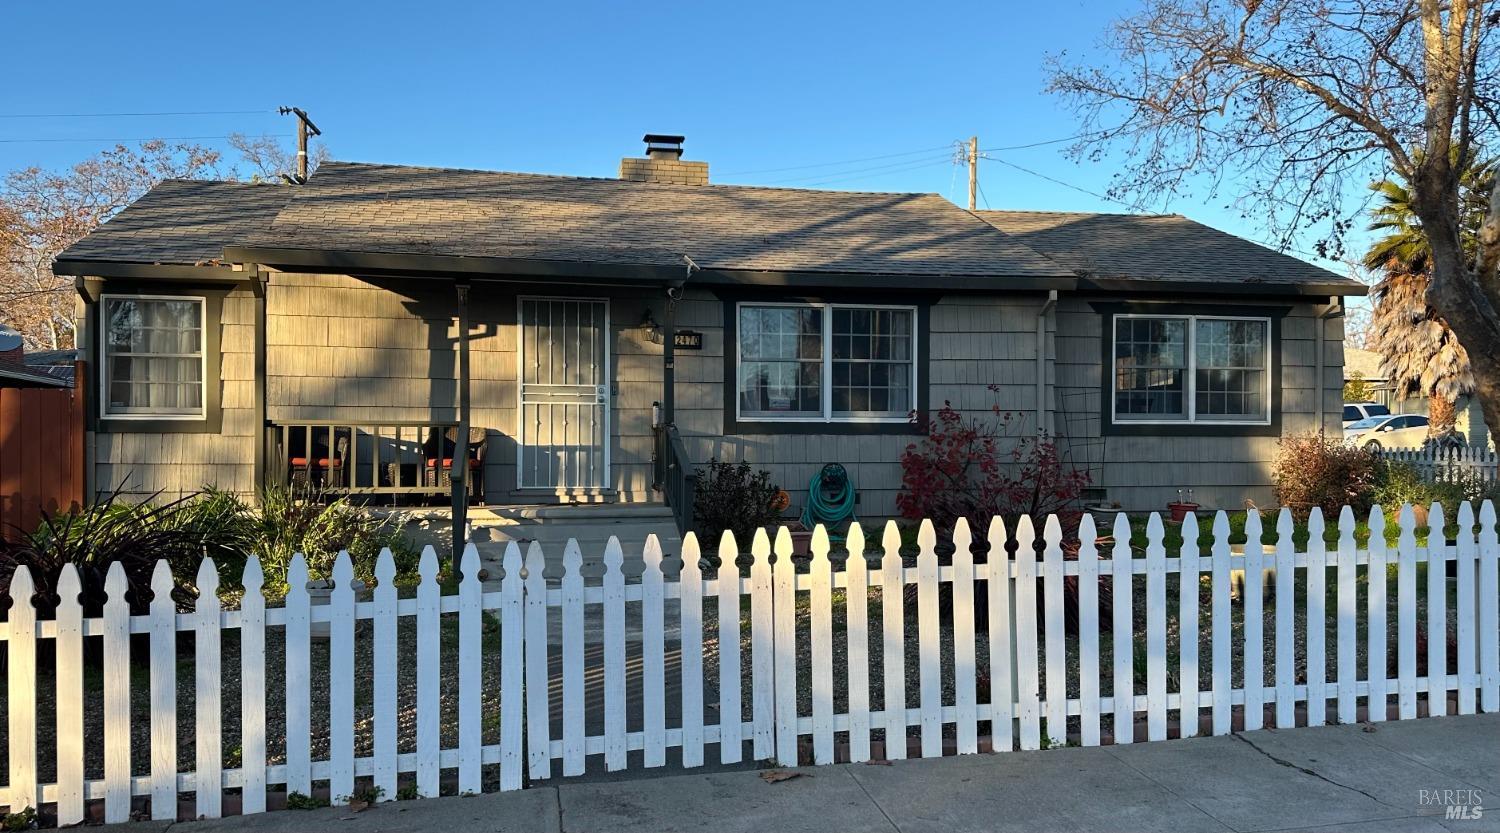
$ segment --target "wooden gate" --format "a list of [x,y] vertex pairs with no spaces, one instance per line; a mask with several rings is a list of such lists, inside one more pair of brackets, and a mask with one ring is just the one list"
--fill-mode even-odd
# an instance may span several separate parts
[[36,528],[43,512],[54,513],[63,512],[82,504],[84,489],[84,365],[75,365],[75,388],[0,388],[0,536],[11,538]]

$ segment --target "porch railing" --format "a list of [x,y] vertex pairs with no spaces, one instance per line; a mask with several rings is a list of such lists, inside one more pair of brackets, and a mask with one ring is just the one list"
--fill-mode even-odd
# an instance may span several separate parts
[[449,495],[448,465],[452,455],[448,445],[458,423],[444,422],[391,422],[375,424],[340,421],[305,421],[270,425],[268,475],[274,481],[289,485],[311,487],[338,494],[393,495]]
[[674,425],[657,425],[655,429],[655,448],[656,488],[661,491],[666,503],[671,510],[679,532],[686,534],[694,525],[693,508],[697,475],[695,466],[691,463],[679,433]]

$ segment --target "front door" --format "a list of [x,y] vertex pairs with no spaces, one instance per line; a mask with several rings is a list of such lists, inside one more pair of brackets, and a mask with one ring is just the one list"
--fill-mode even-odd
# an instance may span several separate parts
[[609,482],[609,456],[608,305],[603,299],[521,298],[519,304],[520,424],[519,428],[518,487],[562,491],[606,489]]

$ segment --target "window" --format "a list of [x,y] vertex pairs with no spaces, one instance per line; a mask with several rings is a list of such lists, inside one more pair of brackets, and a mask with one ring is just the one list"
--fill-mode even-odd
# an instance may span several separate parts
[[830,304],[741,304],[738,308],[738,415],[747,419],[817,421],[904,421],[915,407],[915,342],[916,316],[914,308],[857,306]]
[[1343,421],[1352,421],[1361,419],[1362,415],[1359,408],[1353,405],[1345,405],[1343,408]]
[[1115,423],[1179,422],[1265,424],[1270,422],[1270,319],[1202,316],[1153,316],[1119,315],[1114,318],[1114,369],[1113,414]]
[[204,367],[204,298],[106,296],[103,300],[103,316],[105,415],[115,417],[193,418],[205,416]]

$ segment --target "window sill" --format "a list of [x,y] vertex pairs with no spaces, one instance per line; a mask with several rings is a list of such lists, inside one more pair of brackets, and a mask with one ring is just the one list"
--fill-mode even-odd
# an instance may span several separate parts
[[924,428],[907,420],[827,421],[820,419],[797,420],[785,419],[735,419],[727,415],[722,433],[730,435],[771,434],[829,435],[912,435],[924,433]]

